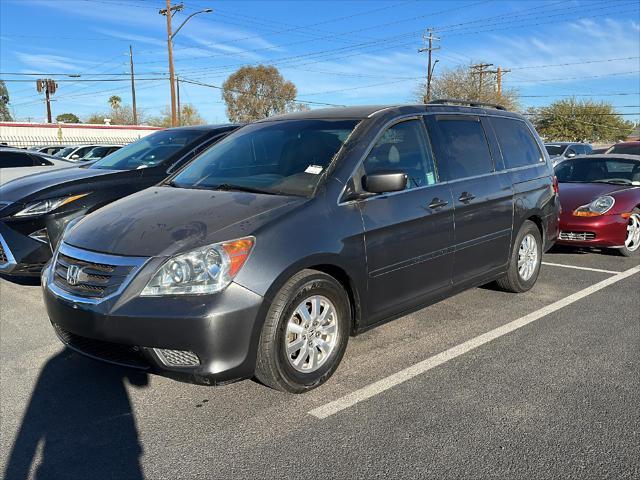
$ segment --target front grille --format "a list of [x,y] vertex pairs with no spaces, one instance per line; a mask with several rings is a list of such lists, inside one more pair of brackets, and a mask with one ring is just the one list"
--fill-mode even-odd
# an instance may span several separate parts
[[8,263],[8,258],[6,253],[1,243],[0,244],[0,265]]
[[192,367],[200,364],[199,358],[195,353],[188,351],[165,349],[156,348],[154,350],[164,364],[173,367]]
[[[55,267],[54,283],[65,291],[84,297],[99,298],[105,297],[117,291],[135,266],[111,265],[92,262],[72,257],[60,252],[57,256]],[[74,278],[69,278],[68,273],[71,267],[77,272]]]
[[591,232],[566,232],[562,231],[564,232],[560,232],[559,239],[569,241],[579,241],[594,240],[596,237],[595,233]]
[[92,339],[74,334],[63,329],[59,325],[53,324],[55,329],[62,342],[71,348],[81,353],[96,359],[125,366],[142,369],[149,369],[150,366],[138,347]]

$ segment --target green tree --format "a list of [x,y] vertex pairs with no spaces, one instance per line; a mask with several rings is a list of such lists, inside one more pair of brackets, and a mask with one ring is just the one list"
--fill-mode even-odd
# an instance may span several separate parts
[[275,115],[299,109],[296,105],[295,98],[297,94],[297,89],[293,83],[284,79],[276,67],[272,66],[259,65],[255,67],[251,66],[242,67],[228,77],[223,84],[222,97],[227,107],[227,116],[231,122],[248,122]]
[[624,120],[615,110],[612,104],[605,102],[598,102],[590,99],[580,100],[570,98],[557,101],[548,106],[535,109],[531,108],[527,111],[539,134],[548,141],[583,141],[599,143],[612,142],[624,139],[633,131],[633,123]]
[[[497,78],[492,74],[485,74],[481,85],[479,75],[473,73],[472,69],[467,66],[460,66],[450,69],[445,69],[433,77],[431,88],[431,99],[458,99],[490,103],[501,105],[510,110],[517,110],[519,106],[518,93],[515,89],[503,88],[500,94],[497,90]],[[420,102],[426,102],[426,81],[417,88],[416,100]]]
[[56,121],[62,123],[80,123],[80,120],[75,114],[71,113],[64,113],[56,116]]
[[12,121],[13,119],[10,111],[8,106],[10,102],[10,98],[5,82],[0,80],[0,121]]

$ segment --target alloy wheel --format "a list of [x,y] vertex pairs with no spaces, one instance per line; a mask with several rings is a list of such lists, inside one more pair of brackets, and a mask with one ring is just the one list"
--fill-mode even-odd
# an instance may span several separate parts
[[625,246],[631,253],[639,248],[640,248],[640,214],[634,213],[630,217],[627,225],[627,237],[625,241]]
[[296,370],[303,373],[310,373],[319,369],[331,355],[337,343],[338,335],[338,320],[336,308],[328,298],[320,295],[314,295],[302,301],[296,308],[287,323],[285,339],[285,352],[291,366]]
[[529,233],[523,238],[519,248],[518,257],[518,272],[522,280],[527,281],[532,277],[536,269],[538,261],[538,251],[536,239],[533,235]]

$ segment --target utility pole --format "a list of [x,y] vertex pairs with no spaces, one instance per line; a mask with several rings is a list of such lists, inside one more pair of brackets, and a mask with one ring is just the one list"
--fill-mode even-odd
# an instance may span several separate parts
[[433,70],[438,60],[434,62],[432,67],[432,52],[436,50],[440,49],[440,47],[434,47],[432,42],[440,40],[438,37],[434,37],[433,32],[433,28],[428,28],[426,32],[423,35],[423,42],[424,46],[418,50],[419,53],[428,52],[427,79],[427,88],[426,95],[424,99],[424,103],[428,103],[431,99],[431,86],[433,74]]
[[179,76],[176,76],[177,97],[177,108],[178,126],[181,126],[182,123],[181,118],[181,113],[180,92],[180,81]]
[[175,6],[171,6],[171,0],[166,0],[166,9],[159,10],[159,13],[167,17],[167,39],[168,47],[169,71],[171,94],[171,104],[172,126],[176,126],[177,121],[176,102],[175,76],[173,60],[173,40],[178,33],[190,19],[196,15],[203,13],[209,13],[213,12],[213,9],[208,8],[195,12],[190,15],[180,24],[176,30],[172,32],[172,19],[176,12],[183,10],[184,6],[182,3]]
[[496,74],[497,84],[497,92],[500,97],[502,94],[502,76],[507,73],[511,72],[511,70],[505,69],[503,70],[499,65],[497,69],[497,70],[493,72],[491,72]]
[[471,75],[479,75],[478,92],[478,100],[482,94],[483,90],[483,79],[484,75],[490,73],[487,69],[488,67],[493,66],[493,64],[482,63],[478,64],[472,65],[470,67],[472,70]]
[[136,125],[138,124],[137,116],[136,101],[135,84],[134,67],[133,58],[132,47],[130,44],[130,64],[131,80],[132,102],[133,124]]
[[45,97],[47,112],[47,119],[48,123],[52,123],[52,118],[50,101],[50,96],[56,93],[58,85],[54,80],[50,79],[38,79],[36,83],[38,93],[45,93]]
[[176,96],[173,57],[173,45],[172,22],[173,15],[184,8],[183,3],[175,6],[171,6],[171,0],[166,0],[166,8],[159,11],[160,14],[166,16],[167,22],[167,36],[168,54],[169,70],[170,84],[171,106],[171,125],[175,127],[177,122],[176,105]]

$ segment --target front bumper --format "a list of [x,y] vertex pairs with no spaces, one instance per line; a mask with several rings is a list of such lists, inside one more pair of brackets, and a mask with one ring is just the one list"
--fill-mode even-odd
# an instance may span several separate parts
[[0,273],[7,275],[20,276],[38,276],[46,262],[52,257],[52,253],[50,245],[34,239],[11,228],[4,223],[0,221]]
[[619,214],[607,214],[595,217],[578,217],[573,215],[572,212],[563,212],[560,219],[560,234],[557,244],[587,247],[601,247],[618,248],[624,245],[627,233],[627,226],[628,220],[623,217]]
[[211,295],[159,297],[127,297],[126,290],[118,297],[95,303],[87,303],[61,296],[51,284],[51,265],[43,270],[43,292],[45,304],[50,320],[59,338],[69,347],[86,355],[103,361],[146,370],[179,380],[208,385],[220,384],[251,377],[254,371],[257,346],[265,303],[262,297],[232,282],[224,291]]

